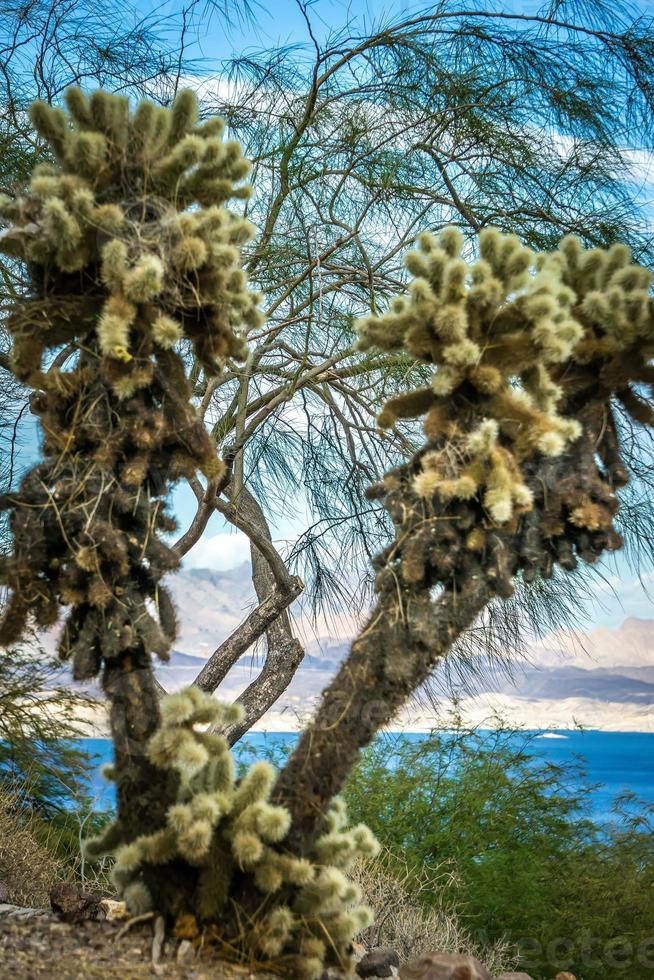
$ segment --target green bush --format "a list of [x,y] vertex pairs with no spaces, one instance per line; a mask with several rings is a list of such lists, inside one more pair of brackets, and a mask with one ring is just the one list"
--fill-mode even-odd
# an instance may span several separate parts
[[32,636],[32,644],[14,646],[0,660],[0,782],[19,790],[26,805],[50,819],[69,805],[71,799],[84,792],[92,766],[89,756],[80,746],[80,740],[92,732],[86,717],[95,704],[87,694],[68,688],[61,674],[61,665],[55,658],[47,656]]
[[654,892],[654,808],[623,797],[615,803],[614,822],[602,828],[590,819],[590,786],[579,764],[555,765],[535,757],[532,735],[503,727],[490,733],[456,726],[452,731],[436,731],[420,740],[383,736],[367,751],[349,781],[346,797],[352,820],[365,820],[382,844],[419,866],[449,865],[457,885],[446,894],[462,915],[462,923],[484,945],[506,939],[517,947],[522,967],[539,980],[548,980],[560,970],[570,969],[581,980],[606,980],[607,975],[628,976],[630,980],[651,979],[653,966],[652,899]]
[[[94,764],[91,754],[84,747],[84,738],[92,733],[92,728],[86,719],[96,707],[91,697],[80,690],[72,690],[63,685],[60,662],[47,656],[33,637],[33,644],[13,647],[7,656],[0,659],[0,794],[8,827],[14,828],[16,840],[5,841],[5,850],[17,868],[21,861],[20,854],[28,851],[18,843],[25,838],[46,851],[55,863],[60,862],[69,874],[84,878],[85,870],[80,854],[81,834],[99,833],[109,818],[107,813],[95,812],[96,805],[88,785]],[[24,871],[27,881],[31,870],[27,866]]]

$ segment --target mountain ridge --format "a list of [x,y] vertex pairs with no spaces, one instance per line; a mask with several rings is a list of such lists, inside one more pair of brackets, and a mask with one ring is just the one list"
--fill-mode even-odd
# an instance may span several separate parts
[[[628,615],[619,627],[598,626],[588,632],[559,630],[526,647],[524,661],[517,661],[511,666],[510,676],[485,664],[482,653],[478,661],[482,684],[460,693],[461,702],[474,717],[499,709],[506,711],[510,719],[539,721],[538,728],[560,723],[568,717],[570,727],[580,721],[589,727],[616,730],[654,730],[654,619]],[[180,613],[181,631],[170,665],[157,668],[160,681],[169,689],[191,682],[205,658],[238,626],[256,602],[249,576],[248,562],[226,572],[201,569],[182,570],[169,580]],[[299,638],[305,643],[306,656],[292,684],[269,718],[277,719],[308,711],[345,656],[355,631],[354,620],[335,617],[314,629],[297,602],[291,611]],[[234,697],[254,679],[263,661],[262,645],[240,658],[218,691],[225,697]],[[448,689],[437,673],[432,688],[443,707],[448,701]],[[429,727],[429,717],[423,716],[422,727]],[[417,718],[413,709],[404,720]]]
[[[513,662],[509,670],[498,669],[480,653],[477,662],[477,675],[471,683],[455,688],[459,710],[476,723],[502,713],[509,722],[540,728],[583,726],[614,731],[654,731],[654,619],[628,615],[618,627],[599,626],[589,631],[557,631],[525,647],[524,658]],[[178,611],[180,630],[168,663],[155,663],[158,679],[168,691],[192,683],[211,653],[236,629],[256,604],[248,563],[224,571],[196,568],[181,570],[167,580]],[[288,690],[258,727],[285,731],[299,726],[346,655],[359,618],[345,611],[314,623],[296,602],[291,609],[296,634],[305,647],[306,655]],[[436,672],[427,689],[397,718],[397,725],[422,730],[430,728],[439,712],[448,712],[452,691],[444,671]],[[235,664],[216,693],[230,701],[254,680],[264,661],[264,642],[259,643]],[[54,630],[42,637],[46,649],[52,650],[57,642]]]

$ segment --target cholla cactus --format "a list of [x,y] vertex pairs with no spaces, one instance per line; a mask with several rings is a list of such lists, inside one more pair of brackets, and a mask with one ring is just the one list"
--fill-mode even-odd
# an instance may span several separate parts
[[407,296],[396,300],[387,315],[365,319],[359,326],[361,346],[402,351],[434,368],[431,384],[391,400],[381,413],[380,424],[424,416],[425,444],[412,458],[388,473],[369,495],[381,499],[395,527],[394,541],[375,558],[377,601],[276,783],[274,801],[292,811],[292,842],[299,853],[310,844],[330,800],[341,791],[360,751],[397,713],[495,596],[510,596],[518,573],[526,581],[551,576],[555,565],[572,571],[580,560],[591,562],[623,542],[612,523],[619,506],[618,492],[629,476],[614,415],[617,402],[641,425],[654,425],[654,412],[647,400],[654,383],[654,303],[649,293],[651,274],[634,263],[625,247],[585,250],[576,238],[566,238],[551,255],[533,255],[514,238],[489,229],[479,236],[480,259],[470,264],[461,258],[462,238],[450,228],[437,237],[421,236],[419,249],[407,261],[415,277]]
[[[126,98],[97,91],[88,98],[76,87],[66,92],[67,112],[37,101],[30,110],[35,127],[48,143],[55,162],[37,166],[24,195],[0,200],[0,213],[10,226],[0,234],[0,248],[25,264],[30,285],[4,321],[13,338],[12,365],[17,376],[34,389],[30,407],[41,419],[44,459],[26,475],[18,492],[3,497],[2,506],[11,511],[14,549],[1,575],[12,594],[0,628],[0,643],[17,642],[30,616],[40,628],[52,626],[62,605],[71,608],[59,647],[62,657],[72,657],[76,678],[92,677],[108,661],[118,662],[128,651],[133,664],[149,664],[150,653],[165,657],[175,633],[175,614],[160,576],[177,565],[177,558],[158,536],[174,529],[174,521],[165,514],[163,499],[174,479],[200,471],[217,478],[223,469],[210,436],[192,406],[178,341],[189,343],[206,373],[216,373],[226,358],[244,356],[246,329],[260,322],[256,294],[248,291],[239,248],[252,234],[249,223],[224,208],[228,198],[245,196],[249,188],[237,185],[249,170],[237,144],[222,139],[223,123],[217,118],[199,126],[195,96],[182,91],[169,111],[144,100],[131,112]],[[68,369],[43,356],[63,347]]]
[[[534,254],[515,237],[489,228],[479,234],[479,258],[469,263],[462,258],[463,237],[450,227],[437,237],[424,233],[405,263],[414,277],[407,296],[395,300],[389,313],[359,322],[359,346],[405,351],[434,367],[431,384],[389,400],[378,418],[381,426],[424,415],[425,446],[410,466],[389,474],[378,495],[401,489],[404,512],[399,521],[405,533],[412,521],[416,528],[403,547],[402,573],[409,582],[446,581],[470,564],[470,554],[484,554],[499,592],[510,594],[512,569],[500,567],[507,549],[498,546],[498,533],[521,532],[522,569],[527,579],[551,572],[553,561],[574,568],[576,553],[591,562],[603,551],[622,545],[611,523],[618,504],[613,491],[628,480],[620,455],[611,400],[614,395],[638,423],[654,425],[654,413],[639,392],[638,385],[653,385],[654,370],[648,362],[654,353],[654,301],[649,295],[652,273],[634,263],[626,246],[585,250],[578,239],[569,235],[553,253]],[[530,476],[536,459],[559,457],[574,445],[579,465],[544,502]],[[436,500],[462,519],[439,528],[429,521],[430,506]],[[596,466],[595,451],[601,455],[602,466]]]
[[[214,937],[224,949],[294,976],[317,978],[329,962],[347,968],[351,939],[371,922],[370,911],[360,905],[360,890],[343,874],[358,857],[376,853],[377,845],[369,830],[362,825],[347,830],[343,801],[334,800],[327,815],[324,828],[307,858],[284,853],[283,843],[291,825],[289,811],[268,801],[275,781],[275,770],[266,762],[255,762],[239,783],[235,779],[233,757],[225,737],[196,729],[196,725],[225,725],[238,720],[240,706],[225,706],[193,686],[163,699],[161,727],[149,743],[149,757],[156,768],[176,771],[179,786],[177,800],[168,810],[166,826],[122,844],[119,824],[111,825],[101,837],[86,842],[86,853],[91,858],[115,851],[114,880],[133,912],[147,911],[161,899],[158,890],[153,896],[149,882],[156,884],[167,876],[166,865],[182,860],[188,864],[187,888],[176,896],[177,906],[166,910],[169,914],[193,915],[199,926],[217,925]],[[232,905],[238,902],[238,886],[250,882],[259,897],[257,915],[243,935]]]

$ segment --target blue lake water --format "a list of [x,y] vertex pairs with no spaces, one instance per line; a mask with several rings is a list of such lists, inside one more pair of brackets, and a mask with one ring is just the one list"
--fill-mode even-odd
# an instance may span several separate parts
[[[530,750],[534,756],[555,764],[561,764],[581,761],[590,784],[598,784],[591,794],[592,817],[600,823],[610,818],[611,806],[615,797],[626,792],[633,793],[638,799],[654,804],[654,733],[620,733],[593,731],[557,732],[555,737],[539,735],[530,742]],[[237,747],[242,760],[249,762],[258,757],[271,755],[281,761],[284,752],[292,748],[297,738],[296,733],[250,733],[242,739]],[[92,790],[100,807],[110,807],[113,802],[113,788],[104,781],[99,771],[100,764],[111,760],[111,742],[105,739],[85,739],[79,745],[93,753],[98,764],[92,782]],[[424,736],[412,733],[395,737],[419,741]]]

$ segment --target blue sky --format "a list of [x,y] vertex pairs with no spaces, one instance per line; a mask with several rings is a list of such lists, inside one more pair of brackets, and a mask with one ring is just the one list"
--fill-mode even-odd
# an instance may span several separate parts
[[[209,15],[210,3],[197,5],[202,17],[200,32],[189,32],[189,54],[212,61],[237,55],[251,48],[265,47],[279,43],[311,45],[307,24],[297,0],[227,0],[214,0],[215,10]],[[349,27],[345,33],[356,34],[382,22],[411,16],[429,9],[429,2],[407,2],[403,0],[385,0],[381,4],[367,0],[310,0],[304,3],[314,34],[319,41],[329,34]],[[505,14],[535,14],[545,9],[547,0],[504,0],[491,6]],[[177,0],[154,1],[137,0],[138,9],[145,15],[173,18],[183,5]],[[654,14],[654,0],[622,0],[621,5],[646,16]],[[577,8],[585,5],[589,9],[600,5],[598,0],[576,0]],[[564,0],[560,5],[561,16],[565,16],[565,8],[574,6],[571,0]],[[460,8],[475,9],[477,0],[467,5],[462,3]],[[219,13],[220,8],[232,11],[227,19]],[[247,4],[250,10],[250,16],[240,13]],[[606,0],[602,0],[603,9],[611,9]]]

